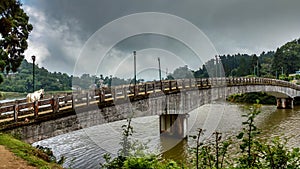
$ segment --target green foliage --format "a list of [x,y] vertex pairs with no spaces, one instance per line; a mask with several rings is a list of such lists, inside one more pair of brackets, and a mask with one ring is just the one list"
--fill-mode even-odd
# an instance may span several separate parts
[[240,54],[240,53],[232,55],[220,55],[217,64],[215,58],[208,61],[201,67],[197,70],[190,70],[187,66],[178,68],[172,73],[168,75],[167,79],[173,79],[196,78],[206,78],[210,76],[212,77],[219,76],[224,76],[228,77],[233,76],[238,77],[252,75],[252,76],[269,77],[274,78],[274,72],[271,68],[273,58],[275,52],[271,51],[267,52],[262,52],[259,56],[246,54]]
[[192,138],[197,140],[197,146],[190,151],[197,156],[192,161],[197,163],[195,163],[196,168],[208,168],[212,169],[225,168],[235,168],[239,169],[256,168],[258,169],[263,168],[269,168],[273,169],[284,168],[292,169],[300,167],[300,149],[298,148],[289,149],[285,146],[287,141],[283,142],[278,138],[273,139],[270,143],[264,141],[257,138],[260,132],[258,128],[254,124],[255,119],[260,113],[260,109],[261,105],[257,103],[251,106],[245,107],[246,114],[241,115],[247,119],[242,123],[244,127],[243,128],[242,132],[237,135],[237,139],[242,141],[237,142],[240,148],[241,152],[236,158],[235,154],[228,154],[228,152],[234,152],[234,150],[229,150],[230,145],[233,143],[231,139],[228,139],[221,141],[221,133],[216,132],[214,133],[215,139],[214,143],[210,142],[205,144],[203,142],[199,142],[200,138],[203,134],[203,130],[199,129],[197,136],[189,136]]
[[185,67],[180,67],[175,69],[173,73],[174,74],[169,74],[168,79],[185,79],[194,78],[194,74],[193,74],[192,70],[189,69],[187,65],[183,66]]
[[277,71],[278,74],[284,74],[286,75],[291,74],[300,69],[300,39],[298,39],[287,43],[279,48],[277,49],[272,62],[272,70],[274,71],[273,74]]
[[267,144],[260,144],[257,151],[261,152],[261,157],[263,161],[263,167],[266,168],[276,169],[279,168],[299,168],[300,166],[300,155],[299,148],[294,148],[290,150],[284,145],[286,145],[286,141],[282,143],[280,139],[277,137],[273,139],[271,143]]
[[27,161],[30,165],[35,166],[39,168],[63,168],[52,162],[50,158],[45,152],[35,148],[28,144],[14,138],[9,135],[1,133],[0,134],[0,145],[4,145],[6,148],[12,152],[17,156]]
[[157,155],[151,154],[147,154],[143,151],[147,149],[145,145],[136,141],[131,140],[130,137],[133,133],[133,128],[131,125],[131,118],[127,118],[127,124],[123,125],[122,126],[123,131],[122,136],[123,136],[121,142],[120,141],[121,148],[118,152],[118,156],[114,158],[112,158],[110,154],[105,154],[103,157],[105,161],[104,163],[100,163],[100,167],[106,169],[118,169],[116,168],[125,169],[178,169],[183,168],[178,166],[176,162],[172,161],[166,161],[160,160],[160,159]]
[[235,94],[231,95],[226,99],[231,102],[244,103],[256,103],[256,100],[259,100],[261,104],[269,104],[273,105],[276,104],[276,98],[273,96],[266,94],[268,93],[260,92],[254,92],[250,93],[240,94]]
[[289,81],[293,80],[293,78],[289,76],[285,75],[287,74],[283,74],[279,76],[279,78],[280,80]]
[[51,149],[51,148],[40,146],[38,145],[35,147],[45,153],[48,157],[47,156],[48,161],[55,163],[57,162],[58,164],[62,165],[64,163],[65,159],[65,158],[63,155],[60,159],[60,160],[57,161],[56,157],[54,155],[52,150]]
[[163,162],[158,160],[157,156],[151,155],[153,156],[137,157],[132,157],[127,159],[124,163],[123,169],[180,169],[183,167],[178,166],[178,164],[176,162],[172,161]]
[[239,159],[239,165],[242,167],[246,167],[250,168],[255,167],[260,167],[257,151],[252,150],[255,149],[255,145],[259,145],[259,143],[255,138],[260,132],[258,128],[254,125],[254,120],[261,111],[260,112],[261,105],[258,103],[248,107],[245,107],[247,112],[246,114],[242,115],[242,117],[248,118],[242,124],[244,125],[243,130],[237,137],[237,138],[242,140],[242,144],[241,142],[240,147],[242,154],[242,155]]
[[6,71],[6,73],[12,72],[16,72],[21,63],[24,58],[24,52],[28,46],[27,41],[29,34],[33,29],[32,25],[28,22],[29,18],[22,8],[21,9],[22,4],[17,0],[0,0],[0,35],[1,33],[0,40],[0,71],[2,72]]
[[195,155],[195,159],[193,160],[197,169],[200,168],[210,168],[210,169],[214,168],[218,169],[219,168],[223,168],[225,164],[226,164],[228,163],[227,159],[229,146],[232,144],[230,139],[221,142],[222,134],[218,132],[214,132],[215,138],[215,142],[213,143],[204,144],[203,142],[200,142],[200,138],[203,134],[205,130],[199,129],[198,134],[197,136],[190,136],[191,138],[196,139],[196,147],[192,148],[191,149],[192,153],[196,154]]
[[[44,88],[47,91],[60,91],[71,90],[72,82],[72,78],[67,75],[68,74],[55,72],[53,73],[49,72],[48,70],[44,68],[39,68],[36,64],[35,66],[35,88],[38,89]],[[0,84],[0,89],[1,91],[12,92],[22,92],[20,93],[28,92],[32,92],[32,63],[28,63],[25,59],[23,61],[17,72],[15,74],[7,75],[3,83]]]
[[160,169],[201,168],[217,169],[222,168],[234,168],[238,169],[257,168],[257,169],[264,168],[268,168],[275,169],[282,168],[292,169],[300,167],[300,149],[298,148],[289,149],[285,146],[287,140],[284,142],[277,138],[273,139],[270,143],[257,139],[260,131],[255,125],[255,118],[262,112],[260,111],[261,105],[257,103],[251,106],[245,107],[246,113],[242,115],[246,119],[243,123],[243,130],[235,137],[241,142],[236,142],[240,148],[240,153],[236,153],[236,150],[229,149],[233,145],[233,141],[231,138],[222,140],[222,134],[218,132],[213,132],[214,141],[203,142],[200,138],[206,132],[200,128],[197,133],[199,134],[188,136],[196,141],[196,147],[190,148],[191,155],[195,156],[191,159],[191,164],[184,164],[180,166],[175,161],[165,161],[160,159],[160,157],[152,154],[146,154],[142,151],[148,147],[144,146],[137,146],[138,144],[129,139],[133,132],[130,119],[127,120],[127,125],[123,125],[123,137],[121,141],[122,148],[120,149],[117,157],[113,158],[108,154],[104,155],[105,162],[104,164],[100,164],[101,168],[112,169],[118,168],[123,169]]
[[122,147],[119,151],[119,155],[122,156],[126,157],[129,156],[129,155],[132,145],[129,139],[129,136],[132,136],[133,132],[133,127],[131,125],[131,118],[130,118],[128,119],[127,120],[128,124],[126,125],[122,125],[123,132],[122,136],[123,136],[121,141],[120,144]]

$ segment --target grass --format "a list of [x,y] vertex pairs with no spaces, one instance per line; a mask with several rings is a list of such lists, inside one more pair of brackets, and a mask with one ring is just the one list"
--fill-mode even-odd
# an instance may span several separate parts
[[7,99],[22,98],[26,97],[26,93],[11,92],[5,92],[1,91],[0,94],[0,100]]
[[45,169],[50,168],[55,168],[60,169],[63,168],[59,165],[58,164],[49,162],[50,160],[47,154],[46,154],[40,150],[37,149],[26,143],[16,139],[11,136],[6,134],[0,133],[0,145],[4,145],[7,149],[16,155],[16,156],[21,158],[25,160],[28,164],[36,167],[39,168]]

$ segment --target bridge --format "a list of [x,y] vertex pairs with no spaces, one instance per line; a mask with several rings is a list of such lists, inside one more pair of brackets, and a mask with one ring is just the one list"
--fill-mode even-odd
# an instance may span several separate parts
[[277,97],[277,108],[293,108],[293,99],[300,95],[300,86],[284,81],[274,79],[262,78],[217,78],[195,79],[183,79],[160,81],[148,82],[135,85],[126,85],[79,92],[73,92],[73,94],[57,97],[50,98],[31,103],[27,103],[25,99],[17,100],[1,104],[0,111],[0,131],[5,132],[9,132],[18,136],[24,140],[31,143],[40,140],[75,130],[105,123],[124,119],[133,114],[136,117],[154,115],[160,115],[162,120],[166,120],[165,115],[172,114],[169,120],[160,122],[161,132],[168,129],[174,118],[182,117],[184,121],[186,113],[200,106],[221,98],[225,99],[229,95],[238,93],[259,92],[263,91]]

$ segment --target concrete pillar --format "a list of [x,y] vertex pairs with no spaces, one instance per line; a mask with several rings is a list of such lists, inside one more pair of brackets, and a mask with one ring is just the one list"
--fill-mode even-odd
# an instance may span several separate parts
[[160,122],[160,132],[161,136],[169,136],[177,138],[185,138],[187,137],[188,129],[188,114],[164,114],[159,116],[161,117],[159,118]]
[[293,107],[293,98],[277,98],[277,108],[280,109],[292,109]]

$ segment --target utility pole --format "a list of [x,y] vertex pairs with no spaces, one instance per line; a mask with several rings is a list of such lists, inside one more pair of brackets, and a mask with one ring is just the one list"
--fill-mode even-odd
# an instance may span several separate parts
[[215,55],[216,61],[216,78],[218,75],[218,60],[217,55]]
[[136,85],[136,51],[133,51],[134,59],[134,95],[136,95],[136,90],[137,92]]
[[161,87],[161,91],[162,89],[162,83],[161,72],[160,59],[158,56],[158,60],[159,70],[159,76]]
[[33,62],[33,81],[32,85],[33,85],[32,89],[33,91],[32,92],[36,91],[35,90],[35,60],[36,58],[33,54],[32,58]]
[[166,79],[168,76],[168,68],[166,68]]

